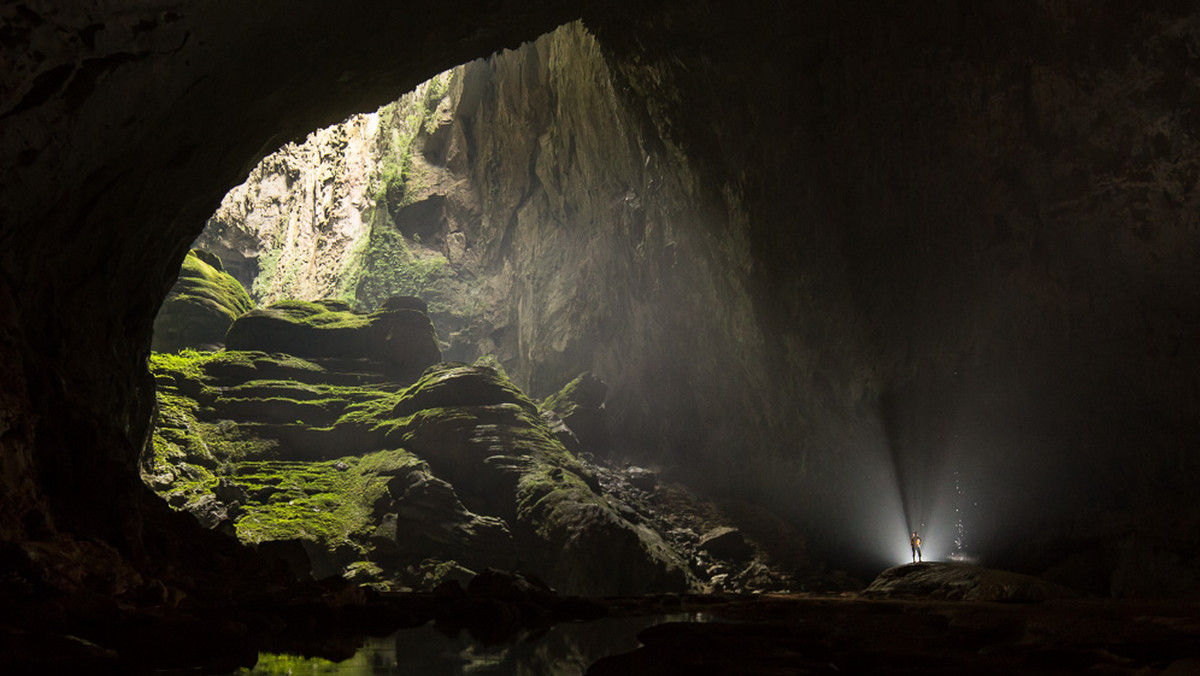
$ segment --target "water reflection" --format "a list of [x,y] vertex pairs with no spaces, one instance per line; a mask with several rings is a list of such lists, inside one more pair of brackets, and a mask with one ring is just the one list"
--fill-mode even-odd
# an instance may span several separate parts
[[237,676],[325,676],[374,676],[409,675],[454,676],[467,675],[540,676],[545,674],[582,675],[592,663],[603,657],[630,651],[640,646],[635,634],[647,627],[666,622],[709,622],[717,619],[706,613],[677,613],[652,616],[603,618],[587,622],[558,624],[542,632],[523,636],[513,643],[489,646],[477,642],[464,630],[454,637],[441,633],[431,625],[400,631],[386,638],[369,638],[352,658],[337,663],[317,658],[304,658],[288,655],[261,654],[255,668],[236,671]]

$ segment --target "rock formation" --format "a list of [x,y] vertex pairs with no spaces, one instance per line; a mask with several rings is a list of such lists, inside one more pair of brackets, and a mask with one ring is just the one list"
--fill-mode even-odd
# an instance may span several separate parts
[[269,544],[268,557],[284,543],[297,543],[309,560],[299,570],[319,578],[340,575],[390,588],[430,588],[450,578],[464,581],[484,569],[525,567],[565,593],[624,594],[686,590],[692,582],[685,563],[655,530],[620,515],[616,496],[603,496],[593,472],[559,443],[528,398],[495,369],[438,363],[432,328],[417,299],[395,298],[370,315],[355,314],[339,302],[282,301],[240,316],[229,331],[227,351],[154,354],[151,365],[158,384],[158,411],[153,440],[142,461],[143,479],[173,506],[193,514],[207,528],[226,528],[251,545]]
[[223,345],[227,331],[237,317],[252,309],[253,305],[243,286],[225,271],[219,257],[194,248],[185,258],[179,277],[164,301],[155,321],[153,349],[160,351],[176,351],[186,347],[199,348],[219,347]]
[[963,563],[918,563],[893,567],[882,572],[863,592],[864,596],[875,598],[909,598],[918,597],[947,600],[1023,603],[1078,597],[1079,592],[1029,576],[994,570]]
[[353,313],[348,305],[339,301],[282,301],[241,315],[229,329],[226,339],[228,349],[286,353],[293,356],[351,361],[358,359],[376,363],[377,369],[403,382],[411,382],[427,368],[441,359],[433,326],[418,299],[411,302],[396,299],[382,305],[372,314]]

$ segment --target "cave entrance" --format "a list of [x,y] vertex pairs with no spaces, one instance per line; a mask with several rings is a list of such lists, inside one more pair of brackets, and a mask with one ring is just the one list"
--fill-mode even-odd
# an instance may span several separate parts
[[[728,527],[711,547],[699,537],[719,525],[698,507],[659,514],[649,505],[659,480],[652,470],[608,464],[614,416],[635,430],[642,412],[611,398],[607,378],[624,389],[670,386],[654,354],[639,355],[638,317],[664,317],[672,330],[693,335],[711,331],[680,299],[713,282],[712,261],[691,255],[674,221],[697,221],[686,165],[648,150],[647,130],[621,99],[592,34],[575,22],[520,48],[443,72],[376,111],[355,116],[268,155],[224,200],[194,244],[156,323],[151,368],[158,384],[158,413],[151,452],[142,459],[143,478],[169,503],[291,565],[299,575],[346,577],[390,589],[425,589],[490,568],[528,567],[563,592],[622,594],[704,588],[687,561],[698,561],[704,576],[748,570],[745,576],[722,575],[718,588],[787,587],[781,574],[744,565],[754,551]],[[654,279],[652,293],[634,285],[638,277]],[[669,368],[690,373],[696,365],[682,360]],[[682,428],[697,415],[680,415]]]

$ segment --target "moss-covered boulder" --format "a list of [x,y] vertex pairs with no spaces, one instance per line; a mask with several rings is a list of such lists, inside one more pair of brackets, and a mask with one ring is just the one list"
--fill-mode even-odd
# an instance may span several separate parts
[[143,480],[175,507],[192,513],[204,526],[227,528],[244,542],[274,553],[304,574],[319,577],[340,574],[390,588],[430,587],[448,576],[468,576],[487,567],[511,568],[517,563],[514,540],[504,520],[469,512],[450,484],[434,476],[426,463],[404,449],[387,448],[384,432],[371,430],[389,417],[402,388],[396,383],[332,384],[321,380],[350,380],[349,374],[332,371],[313,361],[258,352],[185,352],[152,355],[151,364],[158,386],[158,412],[152,446],[142,458]]
[[173,352],[186,348],[215,349],[224,343],[226,333],[236,317],[253,309],[253,303],[243,286],[223,269],[220,259],[202,250],[192,249],[185,257],[178,279],[165,300],[155,320],[153,342],[153,349],[162,352]]
[[354,362],[374,363],[379,371],[401,380],[412,381],[427,367],[440,361],[441,357],[433,325],[420,303],[387,300],[373,313],[365,314],[352,311],[347,303],[333,300],[316,301],[282,301],[242,315],[228,330],[225,343],[230,350],[249,350],[287,354],[305,358],[332,359]]
[[207,526],[232,529],[243,542],[287,552],[287,561],[319,576],[336,574],[393,588],[425,587],[488,568],[510,569],[521,564],[565,593],[620,594],[686,590],[691,580],[682,561],[648,524],[629,521],[633,512],[602,493],[593,470],[564,447],[540,416],[537,407],[499,371],[485,366],[437,363],[407,388],[387,375],[341,369],[369,366],[347,358],[302,358],[286,354],[227,350],[153,355],[150,364],[158,385],[158,413],[152,447],[143,458],[143,479],[175,507],[192,512]]
[[505,519],[513,529],[518,552],[525,564],[561,591],[569,593],[612,594],[637,594],[658,591],[684,591],[690,580],[684,563],[653,529],[627,521],[601,493],[589,469],[564,447],[537,413],[536,406],[499,373],[486,367],[443,363],[428,370],[423,377],[404,392],[397,410],[403,414],[423,401],[437,404],[402,419],[389,431],[388,440],[403,446],[425,459],[436,474],[451,482],[469,509]]
[[559,418],[578,442],[580,450],[589,452],[599,456],[604,456],[608,454],[609,438],[604,405],[608,387],[604,381],[590,372],[585,372],[571,381],[558,392],[543,401],[540,408],[552,420]]

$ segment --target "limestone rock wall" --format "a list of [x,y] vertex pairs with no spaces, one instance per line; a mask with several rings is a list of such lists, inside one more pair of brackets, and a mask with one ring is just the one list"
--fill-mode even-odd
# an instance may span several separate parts
[[767,339],[773,396],[790,432],[757,448],[753,459],[769,493],[849,550],[871,548],[875,523],[890,522],[902,505],[913,527],[948,509],[956,471],[971,491],[964,501],[977,546],[1010,564],[1044,571],[1058,546],[1110,552],[1149,533],[1175,542],[1183,561],[1196,561],[1197,544],[1188,527],[1196,512],[1180,501],[1200,477],[1191,452],[1200,438],[1200,341],[1199,247],[1194,101],[1200,92],[1190,75],[1200,21],[1193,9],[1167,2],[1137,8],[1054,2],[1023,9],[943,3],[881,7],[861,2],[834,6],[676,9],[644,17],[633,31],[618,22],[593,24],[617,71],[663,136],[688,149],[701,176],[729,186],[745,208],[756,319]]
[[290,143],[257,164],[246,181],[229,192],[196,244],[217,254],[262,305],[286,298],[313,300],[337,295],[339,281],[351,259],[350,252],[367,231],[369,223],[363,221],[363,210],[368,204],[368,168],[373,166],[378,115],[355,115],[343,123],[311,132],[301,143]]
[[60,531],[117,543],[131,559],[147,559],[146,538],[163,539],[147,523],[167,517],[137,480],[136,459],[147,436],[154,389],[145,366],[153,317],[171,285],[190,243],[226,193],[268,152],[319,127],[374,108],[445,68],[537,36],[573,17],[581,8],[531,3],[393,3],[365,0],[341,3],[141,1],[72,4],[35,0],[0,7],[5,32],[0,100],[0,349],[3,386],[0,432],[1,538],[17,542],[46,538]]

